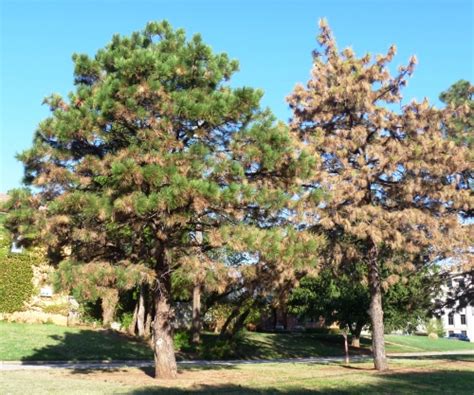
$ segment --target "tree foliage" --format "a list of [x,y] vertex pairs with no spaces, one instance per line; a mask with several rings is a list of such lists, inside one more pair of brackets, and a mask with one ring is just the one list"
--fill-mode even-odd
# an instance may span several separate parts
[[[327,22],[321,21],[319,40],[321,51],[314,51],[311,77],[306,86],[297,85],[288,99],[293,115],[291,126],[305,148],[310,150],[317,163],[311,177],[306,180],[308,195],[314,188],[324,188],[328,195],[323,204],[312,204],[310,199],[302,199],[300,212],[304,221],[312,225],[315,232],[327,234],[329,248],[326,258],[335,265],[343,265],[356,261],[366,262],[371,300],[370,312],[372,323],[375,364],[378,369],[386,369],[383,338],[382,288],[399,281],[401,273],[440,258],[455,255],[472,243],[472,227],[464,226],[458,221],[458,215],[473,205],[473,197],[468,190],[458,188],[455,175],[462,173],[471,166],[468,150],[444,138],[442,125],[448,124],[452,118],[452,110],[439,110],[430,105],[426,99],[420,103],[413,101],[395,111],[393,104],[402,102],[401,90],[414,70],[416,62],[415,56],[393,76],[388,68],[396,52],[395,46],[391,46],[385,55],[356,57],[351,47],[339,52]],[[380,272],[387,269],[393,274],[382,280]]]
[[468,80],[459,80],[446,90],[440,94],[439,99],[449,107],[457,111],[446,127],[447,136],[458,144],[467,146],[471,151],[474,147],[474,87]]
[[[224,54],[214,54],[198,34],[187,40],[184,30],[173,30],[167,22],[151,22],[143,31],[133,33],[130,37],[114,36],[110,43],[93,57],[83,54],[73,55],[75,89],[66,100],[55,93],[44,100],[52,114],[39,125],[31,148],[18,156],[25,166],[25,182],[39,192],[15,191],[12,195],[8,225],[24,244],[41,241],[47,245],[51,256],[59,261],[64,285],[92,293],[102,289],[127,289],[146,281],[154,292],[154,342],[157,377],[175,377],[176,371],[171,335],[172,310],[171,277],[178,269],[205,275],[208,271],[202,269],[213,265],[205,251],[226,245],[240,251],[252,251],[268,240],[273,249],[264,249],[259,254],[260,265],[254,270],[267,272],[293,262],[293,258],[277,261],[275,243],[282,241],[290,231],[284,229],[267,232],[266,228],[284,222],[283,211],[295,192],[296,184],[292,182],[297,173],[305,174],[311,161],[296,156],[290,134],[284,124],[277,124],[271,113],[260,107],[261,91],[247,87],[234,88],[227,82],[238,69],[238,63]],[[295,234],[295,253],[311,253],[314,241]],[[201,243],[196,240],[197,229],[205,235]],[[228,230],[235,223],[241,224],[238,229]],[[279,272],[275,270],[272,278],[275,282]],[[245,241],[237,233],[246,235]]]

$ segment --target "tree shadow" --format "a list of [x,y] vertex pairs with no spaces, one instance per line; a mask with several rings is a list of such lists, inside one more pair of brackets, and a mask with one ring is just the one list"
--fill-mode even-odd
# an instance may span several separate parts
[[[98,330],[82,329],[76,332],[67,332],[62,335],[54,334],[47,337],[55,342],[54,343],[35,348],[32,352],[21,359],[23,365],[40,365],[46,363],[53,368],[62,368],[66,367],[74,374],[89,374],[104,370],[111,372],[119,372],[129,367],[135,367],[142,370],[147,376],[154,377],[153,353],[146,341],[110,330]],[[185,370],[234,369],[234,365],[226,364],[208,364],[203,360],[203,364],[194,363],[185,364]]]
[[[342,336],[325,334],[291,333],[266,333],[259,335],[250,335],[242,334],[230,339],[220,339],[217,335],[207,334],[203,334],[203,343],[198,354],[200,358],[253,360],[260,359],[297,358],[324,357],[339,357],[344,355],[344,341]],[[370,354],[370,350],[366,348],[358,348],[350,347],[350,354],[356,356]]]
[[407,394],[471,394],[474,387],[474,372],[466,370],[440,370],[432,372],[399,372],[373,373],[376,379],[369,382],[363,382],[356,380],[350,384],[350,388],[345,388],[344,385],[339,386],[323,377],[315,386],[311,387],[303,381],[300,388],[291,383],[280,388],[273,387],[261,388],[256,388],[249,385],[227,384],[205,385],[189,388],[151,386],[138,389],[129,393],[136,395],[155,394],[163,395],[168,394],[286,394]]
[[153,358],[153,354],[149,347],[144,342],[128,336],[109,330],[91,330],[85,329],[77,332],[67,332],[62,335],[50,335],[49,338],[55,341],[53,344],[49,344],[41,347],[35,348],[32,353],[22,358],[22,361],[28,362],[35,361],[59,361],[63,362],[96,361],[133,360],[148,360]]

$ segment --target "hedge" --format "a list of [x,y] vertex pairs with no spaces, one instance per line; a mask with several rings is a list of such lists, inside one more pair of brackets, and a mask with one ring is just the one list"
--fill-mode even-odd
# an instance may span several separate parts
[[24,302],[28,300],[32,294],[33,290],[33,285],[32,281],[33,277],[32,258],[25,254],[0,254],[0,312],[9,313],[23,309]]

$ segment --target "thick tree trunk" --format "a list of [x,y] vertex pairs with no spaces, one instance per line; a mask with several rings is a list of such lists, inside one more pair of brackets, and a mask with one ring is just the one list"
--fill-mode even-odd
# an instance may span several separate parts
[[153,335],[155,367],[155,377],[166,379],[176,378],[177,374],[177,367],[175,357],[173,342],[171,322],[172,315],[170,301],[165,295],[156,295],[155,302],[156,312],[153,327]]
[[141,338],[145,336],[145,299],[144,293],[145,293],[143,285],[140,285],[139,298],[138,304],[137,325],[138,334]]
[[193,290],[193,299],[192,322],[192,344],[200,344],[201,322],[201,284],[195,284]]
[[116,308],[118,303],[119,298],[118,291],[114,289],[108,289],[103,293],[101,302],[102,312],[103,326],[106,327],[110,327],[110,326],[114,320]]
[[355,328],[352,330],[351,328],[351,346],[356,348],[360,348],[360,337],[363,326],[363,323],[361,322],[357,322]]
[[381,288],[379,267],[377,259],[378,257],[377,248],[375,242],[369,253],[369,285],[371,301],[370,300],[369,314],[371,319],[372,329],[372,349],[375,369],[382,371],[388,369],[388,365],[385,352],[384,337],[383,309],[382,306],[382,292]]
[[171,305],[171,286],[170,269],[168,264],[165,250],[161,249],[158,256],[157,275],[157,283],[153,295],[154,307],[153,336],[153,344],[155,364],[155,377],[165,379],[174,379],[177,375],[177,367],[173,343],[172,328],[172,323],[173,315]]

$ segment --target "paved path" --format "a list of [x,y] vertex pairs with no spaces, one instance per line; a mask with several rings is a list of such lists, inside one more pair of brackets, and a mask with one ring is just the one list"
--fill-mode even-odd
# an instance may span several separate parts
[[[69,369],[80,370],[111,369],[116,369],[132,367],[151,367],[154,365],[153,361],[122,360],[113,362],[99,361],[85,361],[75,362],[53,361],[0,361],[0,371],[27,370]],[[345,357],[312,357],[310,358],[299,358],[279,359],[265,360],[261,359],[253,360],[238,360],[216,361],[197,360],[193,361],[179,361],[177,365],[184,366],[230,366],[242,364],[286,363],[306,363],[327,364],[335,362],[342,362]],[[387,356],[392,359],[397,358],[424,357],[459,355],[474,355],[474,351],[451,351],[447,352],[400,353],[393,353]],[[359,355],[355,356],[351,356],[351,361],[369,361],[372,357],[369,355]]]

